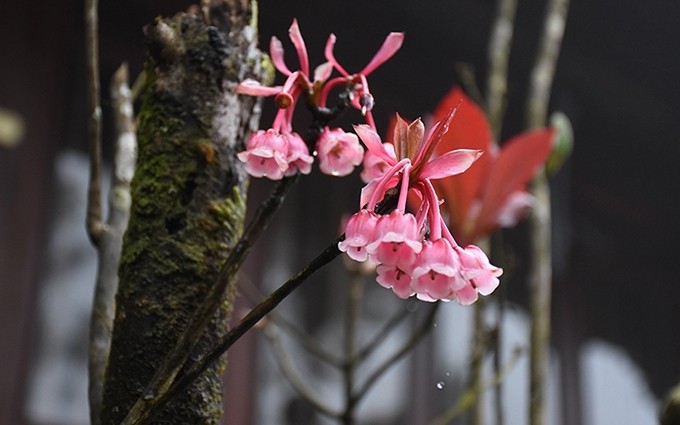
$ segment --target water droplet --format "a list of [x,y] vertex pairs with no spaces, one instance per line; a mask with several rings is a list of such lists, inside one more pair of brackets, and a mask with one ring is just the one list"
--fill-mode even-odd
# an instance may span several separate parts
[[436,328],[438,325],[437,323],[434,323],[433,326],[434,327]]
[[438,383],[437,381],[436,388],[440,390],[444,388],[445,384],[443,381],[439,381]]
[[446,372],[446,376],[449,377],[450,375],[450,373],[448,372]]

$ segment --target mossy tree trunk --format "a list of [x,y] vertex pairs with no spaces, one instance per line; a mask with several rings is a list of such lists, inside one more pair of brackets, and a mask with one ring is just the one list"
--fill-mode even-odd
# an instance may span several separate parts
[[[256,47],[255,12],[249,2],[238,0],[205,1],[191,13],[180,14],[170,19],[160,19],[145,29],[149,55],[146,67],[146,81],[139,118],[139,153],[137,169],[133,182],[131,215],[122,250],[115,322],[104,391],[102,425],[118,425],[140,395],[215,281],[220,268],[242,231],[245,209],[247,178],[235,155],[259,118],[253,99],[234,94],[236,83],[247,77],[262,78],[261,55]],[[183,394],[171,402],[152,422],[166,424],[217,424],[221,415],[221,364],[207,371]],[[232,306],[233,291],[231,287],[220,309],[214,316],[189,360],[189,365],[207,351],[213,341],[225,333]]]

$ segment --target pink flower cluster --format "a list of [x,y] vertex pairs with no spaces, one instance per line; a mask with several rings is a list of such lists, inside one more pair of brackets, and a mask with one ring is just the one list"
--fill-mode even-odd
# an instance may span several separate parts
[[[351,105],[361,111],[369,125],[375,128],[371,111],[374,101],[367,84],[367,76],[388,59],[400,48],[403,41],[403,33],[390,33],[382,46],[366,67],[358,73],[350,74],[336,61],[333,51],[336,38],[331,33],[325,48],[326,62],[317,67],[311,78],[309,60],[305,44],[295,19],[289,30],[290,39],[297,51],[299,69],[291,72],[284,60],[284,50],[279,39],[273,36],[270,43],[270,55],[275,68],[287,78],[281,86],[267,87],[252,79],[246,79],[236,87],[238,93],[256,96],[274,96],[279,110],[270,129],[258,131],[252,135],[246,144],[246,150],[238,154],[238,158],[245,163],[246,170],[250,175],[275,180],[298,173],[309,174],[314,159],[304,141],[292,128],[293,111],[299,99],[304,96],[308,103],[318,108],[325,108],[328,96],[332,89],[341,85],[347,88]],[[356,135],[337,128],[324,127],[314,147],[314,155],[318,157],[320,170],[325,174],[343,176],[350,174],[362,161],[364,152]],[[335,69],[341,76],[330,78]]]
[[[371,260],[377,263],[378,284],[391,289],[398,297],[405,298],[415,295],[421,300],[432,301],[440,300],[447,301],[454,300],[467,306],[477,300],[478,294],[489,295],[498,285],[502,269],[493,266],[481,249],[473,245],[462,247],[457,244],[440,214],[440,202],[431,181],[462,173],[482,154],[479,150],[456,149],[430,160],[437,144],[446,132],[455,112],[453,108],[446,118],[436,124],[425,138],[424,127],[420,119],[408,124],[398,116],[394,132],[393,144],[383,143],[374,129],[366,125],[355,126],[355,130],[367,148],[362,177],[369,181],[362,191],[360,206],[365,206],[350,218],[346,228],[345,239],[338,244],[339,249],[357,261]],[[387,193],[397,193],[397,206],[390,214],[376,213],[377,206],[386,199]],[[409,193],[421,200],[419,210],[414,215],[405,209]]]

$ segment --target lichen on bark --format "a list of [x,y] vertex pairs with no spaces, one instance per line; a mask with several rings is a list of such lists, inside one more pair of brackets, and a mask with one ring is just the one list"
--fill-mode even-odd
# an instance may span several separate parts
[[[262,64],[265,60],[256,47],[256,31],[252,7],[239,0],[203,2],[201,13],[183,13],[169,19],[159,19],[145,29],[149,56],[146,66],[146,81],[138,121],[139,157],[132,188],[131,215],[121,254],[115,323],[104,392],[102,424],[119,424],[140,395],[215,281],[221,266],[241,234],[245,212],[247,177],[235,155],[259,119],[259,107],[253,99],[236,95],[233,88],[247,76],[267,80]],[[221,415],[221,363],[207,371],[183,394],[169,404],[152,422],[167,424],[217,424]],[[226,332],[234,293],[231,287],[188,361],[188,367],[210,348],[211,342]]]

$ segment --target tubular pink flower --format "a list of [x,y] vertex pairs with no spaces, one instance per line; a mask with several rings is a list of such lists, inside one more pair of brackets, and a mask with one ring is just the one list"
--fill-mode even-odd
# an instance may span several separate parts
[[342,252],[346,252],[350,258],[360,262],[366,261],[368,257],[368,253],[366,247],[369,243],[373,241],[378,217],[375,213],[370,212],[366,209],[362,209],[350,218],[346,226],[345,239],[338,243],[338,249]]
[[404,270],[397,266],[379,265],[377,268],[378,275],[376,281],[382,286],[393,291],[400,298],[405,299],[415,294],[410,284],[411,280],[411,276]]
[[[411,288],[418,294],[420,298],[427,301],[442,300],[448,300],[452,299],[454,292],[461,289],[465,285],[466,281],[461,278],[459,272],[460,268],[458,256],[446,239],[439,239],[433,242],[427,242],[423,244],[423,248],[417,258],[415,267],[412,276]],[[421,295],[427,296],[421,298]]]
[[245,165],[246,170],[251,176],[258,177],[266,177],[272,180],[277,180],[282,179],[289,166],[287,161],[288,143],[287,138],[277,131],[272,129],[267,130],[260,130],[254,133],[250,138],[248,142],[246,151],[238,153],[237,156]]
[[303,174],[310,174],[313,160],[305,143],[299,135],[293,131],[289,133],[284,133],[284,135],[287,139],[288,143],[288,153],[286,159],[289,166],[285,174],[287,176],[295,175],[298,171]]
[[319,167],[322,172],[329,175],[338,176],[345,176],[351,173],[357,165],[361,164],[364,155],[364,151],[360,144],[357,136],[352,133],[347,133],[342,130],[337,128],[333,129],[326,128],[320,136],[316,146],[316,153],[319,159]]
[[419,230],[415,218],[412,214],[404,213],[398,210],[395,210],[388,215],[381,216],[376,225],[374,239],[366,248],[374,261],[390,266],[395,264],[402,270],[410,268],[415,263],[416,255],[422,250],[422,244],[419,239]]
[[469,245],[464,248],[459,247],[456,249],[459,255],[461,267],[461,274],[462,278],[469,282],[476,291],[483,295],[489,295],[496,289],[499,284],[498,277],[502,275],[503,270],[490,264],[487,256],[480,248],[474,245]]

